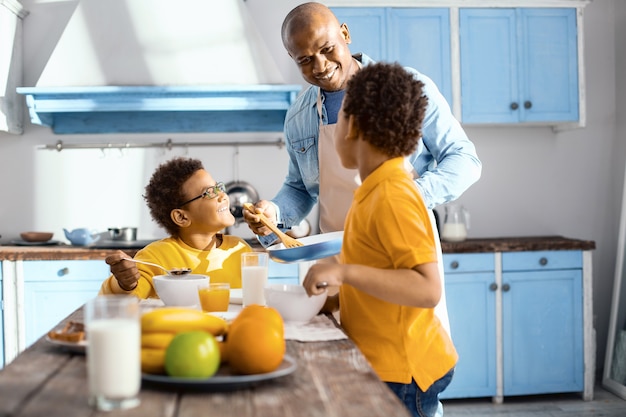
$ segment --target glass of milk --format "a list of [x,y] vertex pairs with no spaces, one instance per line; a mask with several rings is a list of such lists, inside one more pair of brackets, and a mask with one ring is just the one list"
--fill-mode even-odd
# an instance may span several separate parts
[[264,288],[268,278],[268,267],[269,257],[266,252],[248,252],[241,255],[242,291],[242,303],[243,307],[252,304],[266,305],[264,293]]
[[85,321],[87,340],[88,341],[86,350],[89,393],[89,403],[97,409],[105,411],[131,408],[139,405],[140,401],[138,397],[141,383],[140,345],[141,341],[139,300],[133,296],[117,295],[97,296],[85,304]]

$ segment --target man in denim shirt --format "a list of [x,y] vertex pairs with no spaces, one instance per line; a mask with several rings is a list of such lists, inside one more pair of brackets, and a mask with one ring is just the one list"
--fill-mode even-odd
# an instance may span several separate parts
[[[348,45],[351,41],[347,24],[340,24],[330,9],[320,3],[305,3],[293,9],[285,18],[282,28],[282,39],[286,50],[300,69],[304,79],[312,85],[300,95],[287,113],[284,132],[290,160],[287,176],[282,187],[272,201],[262,200],[256,204],[257,209],[286,229],[298,224],[319,201],[320,205],[320,232],[343,230],[343,222],[352,197],[352,191],[361,183],[356,174],[342,168],[331,139],[346,82],[361,66],[375,62],[364,54],[351,55]],[[417,151],[408,158],[414,173],[416,183],[429,209],[457,198],[480,177],[482,167],[474,146],[452,113],[448,104],[431,79],[411,68],[406,68],[425,84],[424,91],[428,98],[428,105],[423,127],[423,136]],[[264,245],[272,243],[275,239],[270,230],[257,221],[258,217],[246,211],[243,216]]]

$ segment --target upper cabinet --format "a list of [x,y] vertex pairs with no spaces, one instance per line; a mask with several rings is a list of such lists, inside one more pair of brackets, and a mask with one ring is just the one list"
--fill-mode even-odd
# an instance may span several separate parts
[[363,52],[376,60],[396,61],[403,65],[412,67],[433,79],[449,103],[456,117],[465,125],[491,125],[514,124],[552,127],[559,129],[585,126],[585,99],[582,30],[582,10],[590,0],[512,0],[507,2],[466,0],[435,1],[431,0],[395,0],[392,7],[385,7],[385,2],[373,0],[358,2],[365,7],[347,7],[349,1],[333,0],[330,5],[340,21],[348,24],[352,41],[350,46],[352,53]]
[[433,80],[450,104],[452,100],[452,81],[450,60],[451,56],[450,45],[450,13],[448,8],[401,8],[379,7],[366,8],[346,7],[331,8],[341,23],[347,23],[351,36],[350,48],[352,53],[362,52],[377,61],[398,62],[403,65],[415,68]]
[[579,87],[576,8],[537,8],[497,9],[467,8],[459,10],[462,119],[463,123],[480,123],[575,122],[579,120]]

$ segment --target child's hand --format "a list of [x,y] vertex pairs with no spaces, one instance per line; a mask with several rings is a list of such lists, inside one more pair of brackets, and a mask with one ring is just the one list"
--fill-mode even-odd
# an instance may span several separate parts
[[106,257],[105,262],[110,265],[111,272],[116,278],[121,289],[128,291],[133,290],[137,285],[140,275],[136,263],[125,260],[129,256],[123,252],[118,250],[115,254]]
[[343,280],[344,266],[339,264],[331,263],[316,263],[310,267],[304,279],[303,284],[309,296],[320,294],[327,290],[325,289],[330,286],[338,287],[343,284]]

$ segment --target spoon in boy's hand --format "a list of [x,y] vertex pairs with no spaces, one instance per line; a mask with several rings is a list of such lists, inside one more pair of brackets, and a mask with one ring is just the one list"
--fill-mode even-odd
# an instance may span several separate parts
[[122,258],[122,260],[125,260],[133,262],[147,265],[156,267],[161,269],[164,271],[169,275],[180,276],[188,274],[192,271],[190,268],[177,268],[169,270],[162,266],[157,264],[144,261],[142,261],[130,258]]

